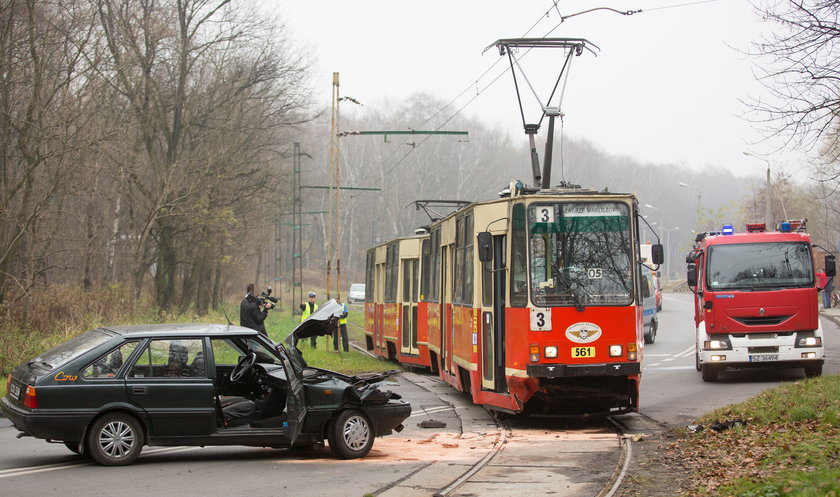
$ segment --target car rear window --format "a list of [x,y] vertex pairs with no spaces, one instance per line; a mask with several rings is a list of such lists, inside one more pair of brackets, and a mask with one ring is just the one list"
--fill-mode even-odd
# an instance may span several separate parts
[[110,340],[112,336],[100,330],[93,330],[74,338],[42,354],[27,363],[28,365],[49,370],[62,365],[92,349]]

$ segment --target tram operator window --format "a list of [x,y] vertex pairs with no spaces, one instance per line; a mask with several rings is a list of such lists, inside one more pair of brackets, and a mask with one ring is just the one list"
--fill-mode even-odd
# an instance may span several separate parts
[[630,232],[629,209],[625,204],[613,202],[537,204],[530,206],[528,217],[530,228],[529,250],[531,263],[530,272],[530,287],[532,299],[535,305],[553,306],[602,305],[629,305],[632,301],[631,255],[632,247]]

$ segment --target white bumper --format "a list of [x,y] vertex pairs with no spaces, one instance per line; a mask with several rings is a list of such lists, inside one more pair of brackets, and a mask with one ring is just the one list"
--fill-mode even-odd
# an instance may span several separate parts
[[[696,347],[699,352],[699,360],[701,364],[708,363],[718,364],[722,366],[742,367],[747,366],[783,366],[787,363],[796,363],[800,365],[804,363],[823,362],[824,358],[823,333],[821,323],[813,335],[820,340],[821,346],[796,347],[796,341],[798,336],[796,332],[786,336],[772,333],[765,334],[755,333],[742,336],[725,335],[731,345],[731,349],[712,349],[704,348],[704,342],[714,339],[706,334],[705,325],[703,321],[697,329],[697,337]],[[724,335],[716,335],[716,339]]]

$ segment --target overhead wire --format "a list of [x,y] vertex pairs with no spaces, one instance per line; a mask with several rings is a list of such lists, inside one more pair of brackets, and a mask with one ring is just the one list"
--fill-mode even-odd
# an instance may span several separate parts
[[[628,16],[633,14],[716,2],[720,0],[701,0],[652,8],[622,11],[608,7],[598,7],[563,16],[559,9],[559,0],[551,0],[552,4],[521,37],[525,37],[544,19],[548,17],[554,9],[560,17],[560,22],[544,34],[542,38],[546,37],[556,30],[566,19],[599,10],[605,10]],[[439,130],[457,116],[480,95],[490,87],[511,68],[506,67],[481,89],[477,88],[479,81],[490,73],[502,58],[500,57],[495,60],[484,72],[447,103],[419,125],[412,129],[421,129],[445,110],[451,106],[467,92],[475,86],[477,92],[450,116],[434,129]],[[399,158],[392,166],[382,173],[376,184],[381,184],[388,175],[419,147],[434,135],[427,135]],[[519,57],[521,61],[533,48],[529,48]],[[563,123],[561,118],[561,144],[562,140]],[[366,180],[370,174],[363,176]],[[563,156],[561,147],[561,162]]]

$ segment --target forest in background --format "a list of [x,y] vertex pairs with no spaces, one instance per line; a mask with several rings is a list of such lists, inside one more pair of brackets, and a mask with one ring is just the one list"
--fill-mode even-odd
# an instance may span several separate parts
[[[73,295],[61,303],[64,314],[103,313],[96,305],[66,307],[84,296],[132,311],[154,309],[161,317],[181,312],[203,313],[221,301],[238,302],[247,282],[274,287],[287,303],[291,278],[292,144],[299,141],[305,154],[301,163],[303,185],[328,185],[330,111],[312,105],[310,55],[296,46],[280,20],[255,14],[248,2],[192,0],[150,3],[131,0],[49,2],[38,0],[0,0],[0,308],[4,326],[48,327],[59,314],[45,295]],[[459,114],[441,129],[469,131],[469,137],[344,136],[340,138],[342,185],[382,189],[342,193],[338,242],[343,294],[351,282],[362,281],[366,248],[409,233],[429,220],[411,205],[415,199],[487,200],[517,178],[529,184],[530,161],[525,134]],[[840,234],[836,138],[838,127],[830,121],[816,138],[823,159],[813,166],[813,181],[795,183],[784,171],[775,171],[769,193],[762,177],[740,178],[718,164],[697,172],[677,164],[644,164],[602,151],[608,144],[556,136],[553,183],[564,180],[586,187],[636,193],[642,212],[667,244],[670,277],[681,278],[683,257],[696,232],[763,219],[765,194],[770,196],[773,219],[808,217],[810,234],[823,246],[835,247]],[[442,100],[419,91],[402,102],[366,102],[363,108],[345,104],[339,131],[436,129],[444,124]],[[327,214],[309,214],[302,219],[304,286],[315,290],[326,287]],[[303,212],[328,212],[328,194],[322,190],[305,190]],[[536,146],[542,156],[543,133]]]

